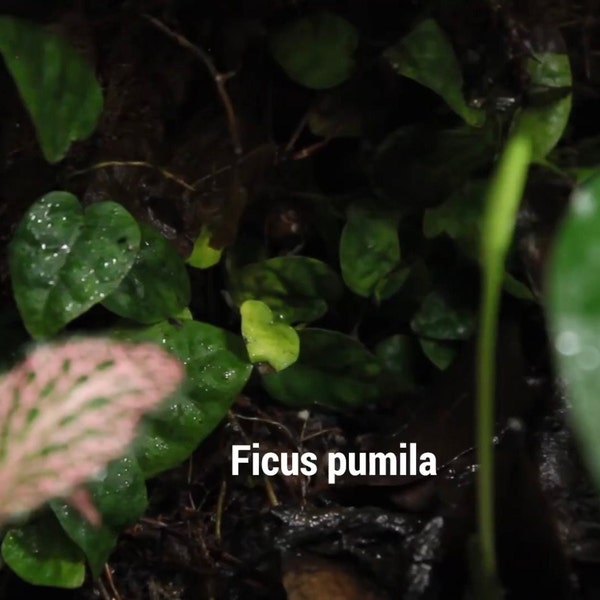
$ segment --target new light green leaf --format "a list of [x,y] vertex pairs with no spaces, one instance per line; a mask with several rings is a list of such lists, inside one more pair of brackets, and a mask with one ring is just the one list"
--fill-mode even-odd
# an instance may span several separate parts
[[48,337],[60,331],[64,326],[115,291],[134,263],[140,244],[140,230],[134,218],[121,206],[113,202],[100,202],[83,209],[75,196],[66,192],[50,192],[37,201],[27,212],[18,226],[9,247],[9,265],[14,296],[25,325],[33,337]]
[[215,249],[210,246],[210,241],[212,234],[210,228],[206,225],[204,225],[201,230],[200,234],[194,244],[191,254],[186,260],[186,261],[190,266],[201,269],[207,269],[219,263],[223,251],[220,249]]
[[52,513],[48,513],[20,527],[9,529],[4,538],[1,549],[3,561],[22,579],[32,584],[66,588],[77,588],[83,584],[85,577],[85,559],[83,553],[61,528],[55,517]]
[[600,171],[596,171],[594,175],[579,186],[573,194],[568,212],[557,234],[549,267],[547,285],[547,310],[551,334],[551,341],[558,370],[566,384],[566,391],[572,405],[570,416],[582,449],[584,458],[598,487],[600,488],[600,389],[600,280],[597,275],[600,271],[600,240],[598,233],[600,226]]
[[290,78],[304,86],[315,89],[327,89],[340,84],[350,76],[354,67],[354,53],[358,44],[358,33],[353,25],[340,16],[328,11],[320,11],[308,16],[293,20],[273,34],[270,41],[272,55]]
[[103,107],[102,91],[91,68],[79,54],[59,37],[47,31],[38,24],[7,16],[0,16],[0,49],[6,65],[16,84],[22,99],[32,118],[44,156],[50,162],[57,162],[64,157],[73,141],[87,138],[94,130]]
[[281,371],[295,362],[299,356],[300,343],[298,334],[294,328],[281,322],[276,322],[273,313],[267,305],[262,302],[254,300],[249,300],[244,302],[240,308],[242,333],[250,359],[253,363],[265,362],[272,366],[276,371]]
[[403,38],[396,44],[385,51],[384,56],[399,74],[412,79],[434,91],[444,99],[451,109],[464,119],[470,125],[482,125],[485,118],[484,112],[468,106],[463,96],[463,79],[459,63],[449,39],[434,19],[428,18],[419,23]]

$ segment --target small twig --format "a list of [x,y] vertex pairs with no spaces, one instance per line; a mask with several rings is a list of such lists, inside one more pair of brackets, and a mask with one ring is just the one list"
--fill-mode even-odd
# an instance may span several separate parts
[[308,121],[309,115],[307,111],[303,116],[299,122],[290,139],[284,149],[283,154],[284,157],[290,154],[298,140]]
[[266,418],[260,417],[255,417],[247,416],[236,414],[236,418],[240,420],[250,421],[263,423],[269,425],[275,426],[285,433],[295,448],[298,449],[298,443],[296,438],[284,424],[277,421]]
[[216,511],[215,528],[215,537],[218,544],[221,545],[222,539],[221,530],[224,501],[226,496],[227,484],[226,479],[223,479],[221,484],[217,501]]
[[275,492],[273,487],[268,477],[264,474],[263,478],[265,486],[265,490],[271,507],[277,507],[280,503]]
[[114,600],[122,600],[120,595],[115,585],[109,565],[106,562],[105,567],[105,576],[107,581]]
[[[193,472],[193,455],[189,458],[187,476],[186,481],[189,488],[191,484]],[[193,511],[196,511],[196,507],[191,491],[188,491],[188,501],[190,506]]]
[[103,161],[93,165],[90,167],[70,173],[69,178],[75,177],[93,171],[107,168],[120,166],[137,167],[142,167],[152,169],[157,171],[166,178],[175,182],[190,191],[195,192],[196,188],[188,183],[178,176],[156,165],[143,161]]
[[110,595],[104,584],[101,579],[98,579],[97,584],[102,600],[114,600]]
[[212,59],[204,49],[194,44],[180,34],[174,31],[159,20],[147,14],[143,14],[143,18],[184,48],[188,50],[206,66],[216,85],[217,91],[224,108],[235,154],[240,157],[243,152],[239,130],[237,117],[230,97],[225,85],[227,80],[232,76],[232,73],[220,73],[217,69]]
[[328,137],[321,141],[315,143],[296,152],[292,156],[292,160],[298,160],[306,158],[312,155],[326,146],[332,141],[333,137]]

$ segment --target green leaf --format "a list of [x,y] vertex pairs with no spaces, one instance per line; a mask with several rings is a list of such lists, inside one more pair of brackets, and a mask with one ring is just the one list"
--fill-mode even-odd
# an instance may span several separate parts
[[231,294],[238,307],[245,301],[251,299],[260,300],[269,306],[277,318],[288,323],[313,321],[323,316],[327,311],[328,307],[339,299],[342,293],[342,286],[339,276],[326,264],[316,259],[300,256],[286,256],[273,258],[257,263],[252,263],[232,272],[231,277]]
[[346,284],[352,291],[361,296],[366,297],[373,295],[381,283],[398,265],[400,261],[400,249],[397,230],[398,222],[397,215],[390,214],[376,213],[355,204],[349,210],[348,219],[341,236],[340,245],[340,260],[342,275]]
[[172,245],[150,225],[140,223],[141,237],[140,250],[131,269],[115,291],[103,301],[103,305],[120,316],[146,324],[155,323],[178,313],[190,303],[190,282],[184,262]]
[[71,142],[87,138],[93,131],[102,110],[103,101],[101,89],[90,66],[80,57],[78,53],[57,36],[45,30],[39,25],[3,15],[0,19],[0,49],[7,67],[15,82],[25,105],[32,118],[44,156],[50,162],[56,162],[62,159],[68,151]]
[[272,35],[270,42],[272,55],[290,78],[304,86],[315,89],[326,89],[340,84],[350,76],[354,67],[354,60],[353,56],[358,44],[358,33],[353,25],[338,15],[327,11],[319,11],[310,16],[294,20]]
[[49,336],[57,332],[68,323],[105,298],[116,289],[133,264],[140,245],[140,230],[134,218],[121,206],[112,202],[95,203],[82,210],[76,197],[66,192],[50,192],[37,201],[28,211],[18,226],[9,248],[9,264],[15,300],[28,331],[35,337]]
[[425,212],[423,222],[423,234],[430,239],[445,234],[457,242],[467,257],[479,261],[479,255],[482,223],[485,206],[485,198],[488,182],[484,180],[469,181],[463,187],[456,191],[442,204]]
[[254,300],[248,300],[243,303],[240,309],[242,321],[241,328],[250,359],[253,363],[265,362],[272,366],[276,371],[281,371],[295,362],[299,356],[300,344],[298,334],[294,328],[284,323],[275,323],[272,311],[262,302]]
[[284,404],[301,407],[317,404],[339,409],[348,409],[368,402],[378,397],[377,379],[381,368],[378,361],[359,341],[338,332],[318,329],[306,329],[300,332],[300,355],[297,362],[283,371],[263,376],[263,384],[270,395]]
[[428,18],[422,21],[413,28],[411,32],[394,45],[385,51],[384,56],[398,73],[414,80],[430,89],[442,97],[450,107],[470,125],[482,125],[485,119],[484,111],[469,107],[464,98],[463,91],[463,80],[459,62],[455,55],[452,45],[444,32],[433,19]]
[[124,528],[138,520],[143,514],[147,506],[146,488],[142,471],[137,461],[130,456],[108,464],[106,474],[99,480],[91,483],[87,486],[94,504],[102,518],[102,524],[98,527],[93,525],[75,509],[66,503],[56,500],[51,502],[51,507],[67,535],[85,552],[93,577],[98,577],[116,544],[118,536]]
[[573,193],[569,209],[555,240],[549,267],[547,288],[548,312],[552,343],[559,372],[566,384],[566,390],[572,404],[571,417],[584,457],[596,484],[600,489],[600,439],[598,432],[600,421],[600,405],[598,401],[600,386],[600,285],[597,275],[600,270],[600,249],[598,235],[600,224],[600,170],[583,184]]
[[420,338],[420,345],[423,352],[432,363],[440,370],[446,370],[453,362],[458,352],[456,346],[450,342]]
[[186,261],[191,266],[196,268],[205,269],[209,268],[219,263],[222,253],[222,249],[215,249],[210,246],[210,242],[212,234],[211,230],[207,225],[203,225],[201,232],[194,244],[192,252]]
[[[543,160],[561,139],[569,119],[572,103],[572,93],[559,95],[557,99],[539,104],[532,102],[517,115],[513,124],[513,132],[528,135],[532,142],[533,160]],[[535,58],[529,58],[529,71],[531,78],[530,89],[540,88],[539,94],[541,98],[554,89],[563,89],[572,87],[572,77],[568,54],[546,53],[536,53]]]
[[22,579],[32,584],[66,588],[77,588],[83,584],[85,577],[85,559],[83,554],[76,544],[69,539],[52,513],[46,513],[34,521],[8,531],[2,543],[2,556],[7,565]]
[[151,341],[159,344],[179,358],[186,365],[187,379],[181,392],[171,397],[170,401],[159,411],[144,419],[145,426],[135,448],[136,454],[145,476],[149,477],[177,465],[187,458],[199,443],[208,436],[223,418],[249,378],[252,368],[248,360],[242,339],[224,330],[205,323],[187,320],[177,324],[165,322],[140,330],[115,332],[119,338]]
[[390,298],[396,294],[404,285],[410,276],[411,270],[409,267],[400,269],[396,269],[381,279],[376,286],[373,295],[377,302],[381,302]]
[[376,151],[370,168],[371,182],[377,193],[392,202],[395,207],[418,209],[439,204],[469,180],[474,173],[492,163],[494,153],[488,128],[463,127],[445,130],[435,129],[421,125],[409,125],[401,128],[388,136]]
[[447,296],[439,291],[433,291],[426,296],[417,313],[411,321],[411,329],[420,336],[437,340],[466,340],[474,333],[476,322],[473,311],[460,307],[455,306]]
[[414,338],[406,335],[394,335],[383,340],[375,347],[375,352],[382,366],[380,381],[380,388],[384,394],[393,395],[414,390],[416,386],[415,378],[416,350],[416,342]]

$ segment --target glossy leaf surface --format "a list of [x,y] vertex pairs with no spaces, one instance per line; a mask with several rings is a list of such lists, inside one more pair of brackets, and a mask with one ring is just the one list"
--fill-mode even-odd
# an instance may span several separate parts
[[272,366],[276,371],[281,371],[295,362],[299,356],[300,343],[298,334],[294,328],[284,323],[275,322],[273,314],[267,305],[262,302],[254,300],[248,300],[242,304],[240,309],[242,321],[241,328],[250,359],[254,363],[265,362]]
[[190,303],[190,283],[184,262],[172,245],[150,225],[140,224],[141,240],[139,252],[131,269],[114,292],[102,302],[105,307],[119,315],[141,323],[149,324],[157,322],[176,314]]
[[139,250],[140,230],[134,218],[121,205],[111,202],[100,202],[83,209],[75,196],[66,192],[49,192],[32,206],[19,224],[9,248],[9,263],[14,297],[27,328],[33,337],[46,337],[56,333],[68,323],[108,296],[117,288],[132,266]]

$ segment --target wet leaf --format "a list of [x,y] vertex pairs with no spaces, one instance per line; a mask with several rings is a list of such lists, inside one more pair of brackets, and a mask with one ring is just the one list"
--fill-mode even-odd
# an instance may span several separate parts
[[[533,160],[543,160],[555,146],[561,138],[569,119],[572,103],[572,94],[568,93],[560,95],[557,99],[539,104],[532,103],[521,111],[516,117],[513,126],[514,132],[524,132],[530,136],[533,146]],[[529,70],[531,77],[530,88],[540,87],[540,94],[546,94],[553,89],[570,88],[572,81],[571,69],[568,54],[547,53],[536,53],[535,58],[529,58]]]
[[355,339],[335,331],[316,329],[306,329],[300,332],[300,355],[297,362],[279,373],[263,376],[263,383],[269,394],[284,404],[301,407],[317,404],[339,409],[351,408],[371,401],[378,396],[377,379],[380,372],[379,362],[362,344]]
[[349,209],[347,222],[342,233],[340,244],[340,259],[342,275],[345,283],[352,291],[361,296],[366,297],[373,295],[384,278],[390,274],[398,265],[400,261],[400,249],[397,229],[398,223],[397,215],[391,214],[375,213],[356,204]]
[[323,316],[331,305],[337,301],[342,293],[342,286],[339,276],[326,264],[316,259],[300,256],[286,256],[273,258],[257,263],[252,263],[232,272],[231,279],[231,294],[238,307],[245,301],[251,299],[260,300],[269,306],[277,318],[288,323],[313,321]]
[[218,424],[226,415],[231,405],[244,387],[252,369],[241,338],[212,325],[195,321],[185,320],[178,324],[163,322],[144,329],[115,332],[119,337],[156,342],[175,355],[186,365],[187,377],[181,390],[162,409],[145,419],[145,426],[136,446],[136,454],[145,476],[149,477],[177,465],[187,458],[195,448]]
[[77,588],[83,584],[85,577],[85,558],[82,551],[76,545],[65,533],[52,513],[47,513],[34,521],[17,528],[9,529],[2,543],[2,557],[6,563],[20,578],[34,585],[43,585],[64,588]]
[[69,537],[84,551],[94,579],[99,576],[116,544],[118,536],[124,528],[138,520],[143,514],[147,506],[146,488],[143,474],[137,461],[131,457],[126,457],[109,464],[106,473],[99,479],[87,485],[94,505],[102,517],[102,522],[100,526],[93,525],[71,506],[61,501],[52,501],[51,506],[62,527]]
[[146,324],[155,323],[179,312],[190,303],[190,283],[185,264],[173,246],[150,225],[140,224],[141,238],[140,249],[133,265],[116,290],[103,301],[104,306],[120,316]]
[[15,82],[25,105],[32,118],[44,156],[50,162],[56,162],[62,159],[68,151],[71,142],[87,138],[93,131],[102,110],[103,102],[101,89],[90,66],[82,59],[76,51],[55,35],[46,31],[39,25],[11,17],[0,16],[0,49],[7,67]]
[[183,376],[183,368],[177,360],[152,344],[132,344],[97,338],[40,346],[0,381],[0,521],[33,511],[49,499],[69,496],[76,488],[102,471],[108,462],[122,456],[135,436],[142,415],[156,408],[164,398],[176,390]]
[[350,76],[354,67],[354,53],[358,44],[358,34],[354,26],[343,18],[328,11],[319,11],[309,16],[294,20],[275,33],[271,38],[270,45],[273,56],[289,77],[304,86],[315,89],[326,89],[340,84]]
[[398,207],[421,208],[438,204],[467,182],[473,173],[492,162],[494,155],[487,130],[467,127],[444,130],[436,130],[420,125],[410,125],[401,128],[388,136],[376,151],[371,167],[371,181],[377,192]]
[[399,74],[410,78],[427,87],[442,97],[450,107],[470,125],[482,125],[485,119],[484,111],[469,107],[464,99],[463,90],[463,81],[460,65],[455,55],[452,45],[445,33],[433,19],[428,18],[423,20],[414,27],[411,32],[394,45],[385,51],[384,56]]
[[135,219],[121,206],[112,202],[95,203],[83,210],[75,196],[66,192],[49,192],[32,206],[21,221],[9,246],[9,263],[14,296],[25,325],[33,337],[45,337],[56,333],[68,323],[111,294],[119,285],[133,264],[139,249],[140,231]]
[[600,171],[573,192],[571,205],[557,235],[549,267],[547,286],[548,313],[552,343],[559,372],[566,382],[568,395],[572,403],[571,418],[582,448],[584,457],[596,483],[600,488],[600,439],[598,435],[600,420],[600,405],[598,401],[598,393],[600,389],[600,286],[597,274],[600,270],[600,243],[598,237],[600,222]]
[[476,322],[475,315],[473,311],[454,305],[446,294],[434,290],[426,296],[422,303],[420,308],[411,321],[411,329],[420,336],[436,340],[466,340],[474,333]]
[[294,328],[284,323],[275,322],[273,314],[267,305],[262,302],[254,300],[249,300],[244,302],[240,308],[242,322],[241,323],[242,334],[244,338],[250,359],[254,363],[265,362],[272,366],[276,371],[281,371],[295,362],[299,356],[300,343],[298,334]]

